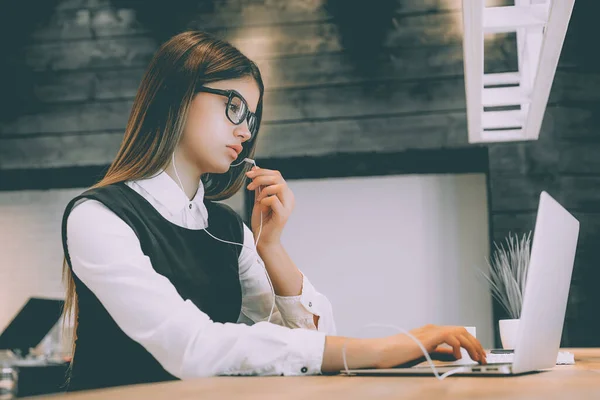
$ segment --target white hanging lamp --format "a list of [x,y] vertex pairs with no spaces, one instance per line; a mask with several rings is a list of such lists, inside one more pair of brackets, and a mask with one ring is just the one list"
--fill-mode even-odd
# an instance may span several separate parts
[[[469,143],[534,140],[538,139],[543,118],[575,0],[515,0],[515,6],[485,7],[485,0],[462,0],[464,31],[463,41],[465,81]],[[518,71],[501,73],[484,73],[484,33],[506,33],[516,32],[518,58]]]

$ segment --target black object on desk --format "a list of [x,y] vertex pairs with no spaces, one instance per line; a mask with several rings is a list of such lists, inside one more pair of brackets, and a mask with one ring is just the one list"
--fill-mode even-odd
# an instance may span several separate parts
[[52,329],[61,317],[64,301],[62,300],[38,298],[30,298],[23,307],[0,335],[0,350],[9,350],[18,355],[19,357],[5,359],[0,361],[2,365],[16,372],[16,379],[17,397],[21,397],[60,392],[65,390],[66,374],[69,364],[65,362],[58,363],[41,360],[40,361],[22,358],[28,355],[30,349],[37,347],[44,338]]
[[28,366],[21,366],[17,367],[18,374],[17,393],[17,397],[22,397],[63,392],[66,390],[66,374],[70,363],[50,363]]
[[64,300],[36,298],[30,298],[24,306],[17,314],[0,336],[0,349],[15,351],[25,357],[28,353],[30,348],[35,348],[50,331],[60,318],[63,308]]

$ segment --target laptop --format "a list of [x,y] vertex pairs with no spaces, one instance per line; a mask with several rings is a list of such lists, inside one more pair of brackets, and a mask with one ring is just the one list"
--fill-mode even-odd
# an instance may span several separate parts
[[[469,364],[436,365],[437,372],[442,374],[460,367],[462,371],[456,375],[519,375],[551,368],[556,365],[565,315],[579,231],[579,222],[554,199],[547,192],[541,192],[535,227],[522,310],[512,363],[491,363],[487,365]],[[412,367],[400,367],[384,369],[352,369],[347,372],[353,375],[433,375],[430,365],[420,364]]]
[[50,331],[59,320],[61,316],[64,302],[64,300],[40,298],[30,298],[5,329],[0,336],[0,350],[10,350],[18,352],[23,356],[27,355],[30,348],[35,348]]

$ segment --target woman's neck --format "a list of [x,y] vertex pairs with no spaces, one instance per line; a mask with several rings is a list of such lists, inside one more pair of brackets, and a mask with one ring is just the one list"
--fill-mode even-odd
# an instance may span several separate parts
[[170,176],[183,191],[188,199],[192,200],[198,190],[201,175],[199,171],[187,164],[182,158],[178,158],[176,154],[175,161],[176,169],[171,161],[165,170],[165,172]]

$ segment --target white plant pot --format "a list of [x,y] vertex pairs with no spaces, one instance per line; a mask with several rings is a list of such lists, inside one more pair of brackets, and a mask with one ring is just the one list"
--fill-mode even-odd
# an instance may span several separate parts
[[519,321],[519,319],[507,319],[499,321],[499,328],[502,345],[504,349],[514,349],[516,343]]

